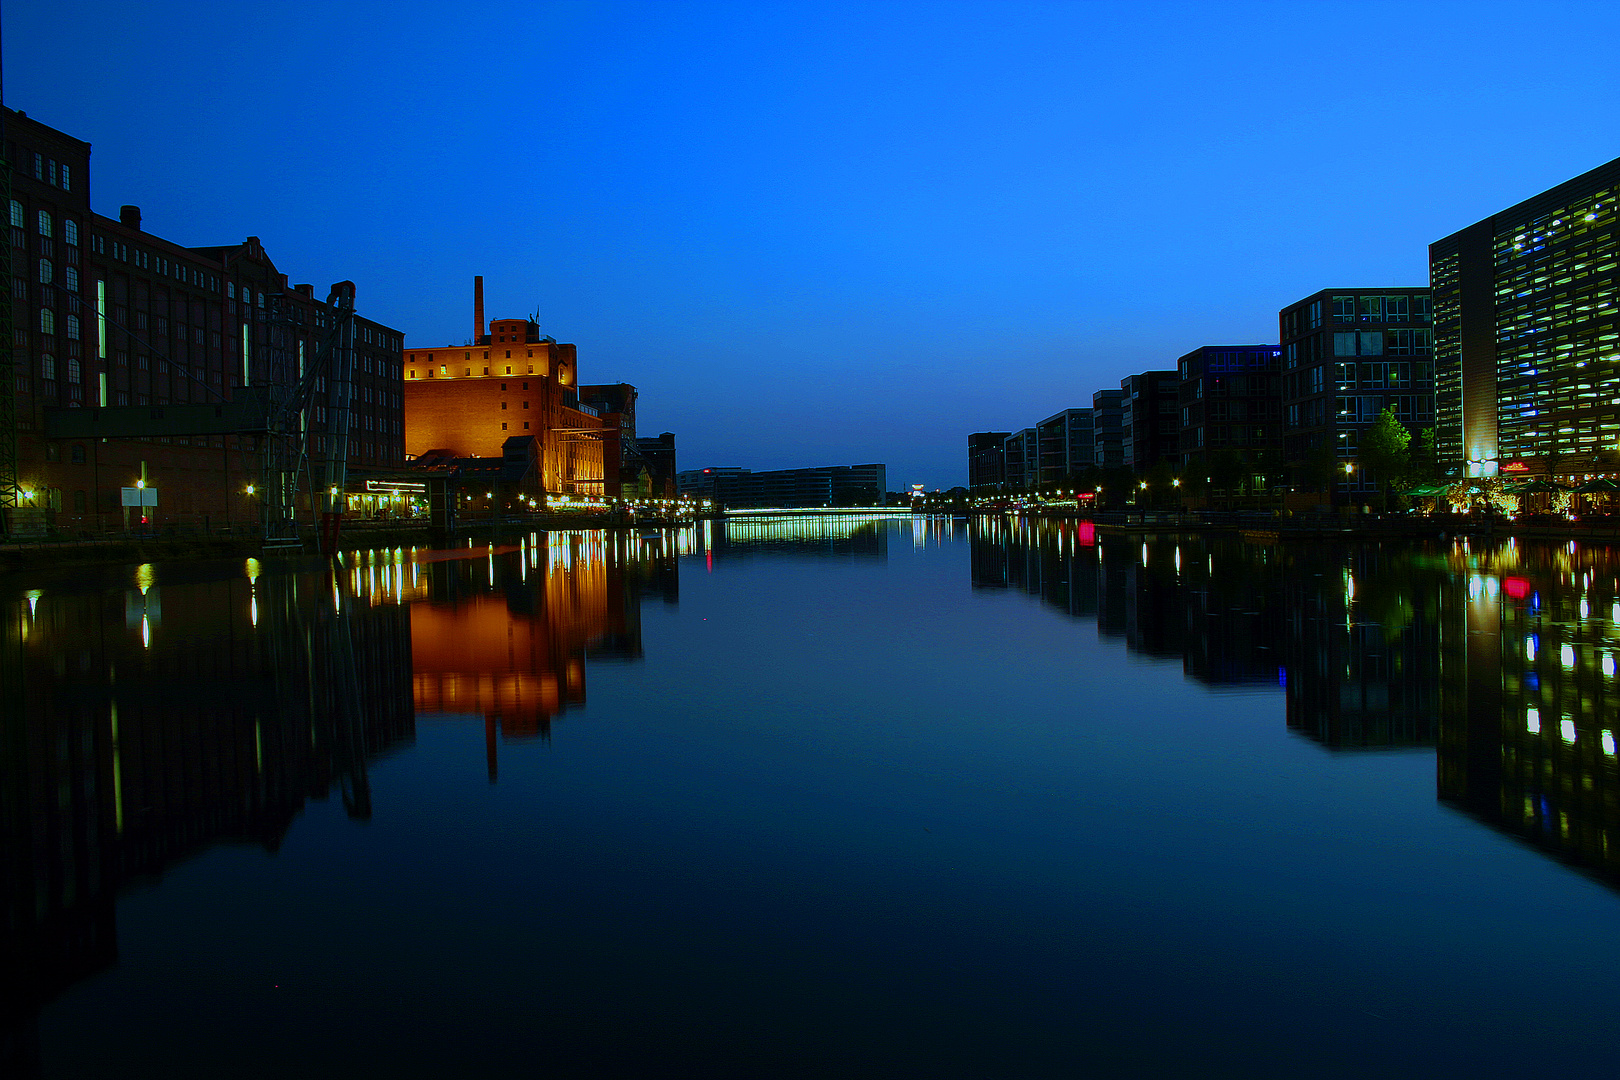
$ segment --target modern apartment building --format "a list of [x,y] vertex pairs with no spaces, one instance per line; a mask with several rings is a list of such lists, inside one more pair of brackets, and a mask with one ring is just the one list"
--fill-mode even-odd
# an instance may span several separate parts
[[1116,389],[1104,389],[1094,392],[1092,406],[1094,447],[1093,465],[1100,469],[1116,469],[1124,466],[1123,435],[1124,413],[1124,391]]
[[1438,427],[1437,450],[1443,466],[1474,476],[1508,473],[1566,476],[1620,472],[1620,313],[1616,269],[1620,263],[1619,158],[1434,242],[1430,247]]
[[1433,339],[1429,288],[1325,289],[1280,309],[1279,326],[1282,357],[1283,454],[1295,487],[1306,487],[1313,470],[1332,466],[1335,501],[1353,502],[1374,492],[1379,479],[1362,470],[1343,468],[1355,462],[1361,435],[1387,406],[1415,436],[1435,423]]
[[1180,464],[1187,465],[1199,458],[1206,460],[1220,451],[1235,451],[1246,464],[1276,468],[1282,447],[1281,348],[1276,345],[1203,346],[1178,360],[1180,417]]
[[[312,285],[289,285],[257,237],[226,246],[186,246],[145,231],[139,207],[125,205],[115,219],[94,213],[90,204],[89,144],[8,109],[6,154],[15,164],[9,210],[13,347],[0,384],[0,502],[20,529],[96,530],[121,524],[124,489],[140,487],[159,500],[141,508],[154,525],[244,524],[258,518],[264,493],[251,488],[265,474],[268,441],[220,422],[207,431],[187,426],[208,405],[245,409],[262,390],[284,397],[302,377],[333,330],[339,308],[318,298]],[[349,469],[399,467],[404,455],[400,384],[402,333],[375,320],[354,318],[353,377],[345,386],[321,373],[297,421],[315,474],[341,446]],[[352,296],[353,285],[342,283],[333,290]]]
[[1006,483],[1006,451],[1005,444],[1011,432],[979,432],[968,435],[969,491],[975,494],[994,492]]
[[1061,411],[1037,424],[1038,484],[1056,483],[1092,467],[1095,453],[1093,417],[1091,408],[1072,408]]
[[1038,431],[1034,428],[1027,428],[1008,437],[1005,441],[1004,459],[1007,485],[1013,491],[1023,490],[1038,483]]
[[1140,473],[1162,460],[1176,465],[1179,461],[1179,374],[1175,371],[1149,371],[1128,376],[1122,381],[1121,450],[1124,465]]

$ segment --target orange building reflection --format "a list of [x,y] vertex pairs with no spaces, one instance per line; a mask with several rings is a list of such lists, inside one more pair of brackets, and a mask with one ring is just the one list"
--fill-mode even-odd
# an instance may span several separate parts
[[540,533],[517,549],[496,555],[472,549],[463,557],[436,562],[421,568],[430,578],[425,594],[411,609],[412,691],[417,715],[480,716],[484,718],[492,781],[496,774],[496,735],[517,739],[549,736],[551,719],[586,701],[586,658],[638,658],[641,654],[640,600],[647,583],[673,600],[676,580],[674,556],[650,555],[634,546],[632,537],[609,533]]

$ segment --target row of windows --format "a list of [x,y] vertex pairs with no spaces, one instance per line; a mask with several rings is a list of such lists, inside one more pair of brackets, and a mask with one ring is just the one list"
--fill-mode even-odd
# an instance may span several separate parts
[[35,151],[33,155],[33,174],[35,180],[42,181],[66,191],[72,191],[71,166],[65,162],[59,163],[55,160]]
[[1429,294],[1410,297],[1406,295],[1334,295],[1332,299],[1333,319],[1337,322],[1388,322],[1429,321],[1431,317],[1431,302]]
[[[55,220],[48,210],[40,209],[37,213],[35,221],[37,233],[40,237],[53,238],[55,234]],[[10,226],[15,229],[25,229],[27,221],[23,204],[13,198],[10,202]],[[79,230],[77,221],[65,216],[62,220],[62,238],[66,244],[79,245]]]

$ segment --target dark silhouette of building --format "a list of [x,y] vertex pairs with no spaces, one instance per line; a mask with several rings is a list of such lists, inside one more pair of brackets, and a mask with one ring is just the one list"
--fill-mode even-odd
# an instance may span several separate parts
[[1121,383],[1121,452],[1124,466],[1142,474],[1160,461],[1175,465],[1179,464],[1179,373],[1175,371],[1149,371],[1127,376]]
[[1266,474],[1277,467],[1282,446],[1281,399],[1281,349],[1274,345],[1248,345],[1240,346],[1204,346],[1179,359],[1180,461],[1185,467],[1202,458],[1206,464],[1217,454],[1229,454],[1246,466],[1243,487],[1251,492],[1264,490]]
[[[331,327],[335,309],[316,297],[311,285],[289,285],[257,237],[225,246],[185,246],[145,231],[140,208],[126,205],[115,218],[91,212],[88,144],[8,109],[6,119],[9,159],[15,163],[9,212],[13,270],[14,371],[0,393],[9,396],[12,410],[0,409],[0,442],[17,441],[18,526],[93,529],[122,525],[121,489],[141,479],[160,496],[148,514],[155,523],[204,524],[258,520],[258,503],[246,488],[260,478],[264,443],[259,435],[173,433],[151,408],[239,402],[245,388],[293,385],[303,376]],[[399,466],[405,455],[400,387],[401,331],[359,317],[347,462],[353,469]],[[316,470],[337,447],[338,388],[322,376],[301,422]],[[153,425],[151,438],[94,438],[63,434],[84,424],[78,410],[117,410],[128,407]]]
[[1006,483],[1006,459],[1005,444],[1011,432],[980,432],[968,435],[969,489],[975,495],[993,492],[1001,489]]
[[638,437],[636,443],[639,454],[652,483],[655,496],[673,498],[677,493],[676,479],[678,472],[676,453],[675,435],[669,431],[656,436]]
[[1123,440],[1125,396],[1123,390],[1105,389],[1096,391],[1093,396],[1094,466],[1100,469],[1116,469],[1125,467]]

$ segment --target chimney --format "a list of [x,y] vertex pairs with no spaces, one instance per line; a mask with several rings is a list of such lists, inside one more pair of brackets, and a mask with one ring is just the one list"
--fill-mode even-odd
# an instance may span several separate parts
[[485,334],[483,279],[481,275],[474,278],[474,285],[475,329],[474,344],[477,344]]
[[141,214],[139,206],[129,205],[122,205],[120,209],[120,224],[138,231],[141,227]]

